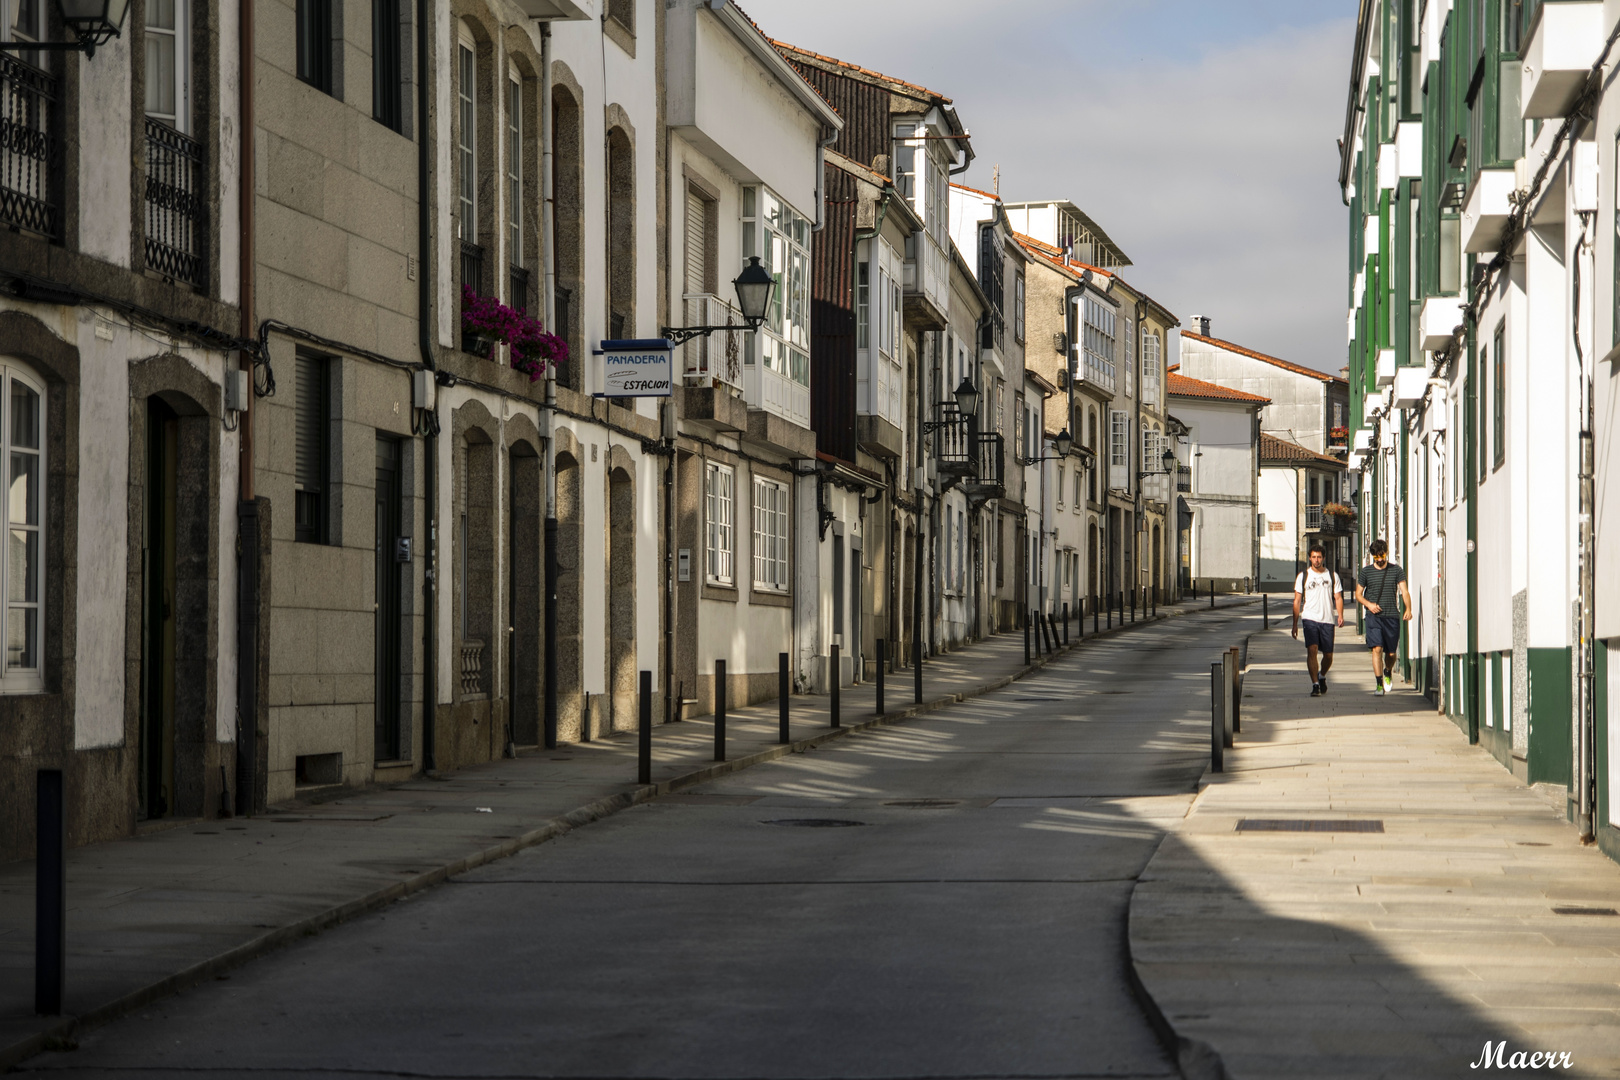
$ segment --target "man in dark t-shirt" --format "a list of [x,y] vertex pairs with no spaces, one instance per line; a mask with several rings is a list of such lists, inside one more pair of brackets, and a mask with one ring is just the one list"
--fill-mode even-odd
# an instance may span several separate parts
[[1375,696],[1391,692],[1393,670],[1402,631],[1401,623],[1411,619],[1413,610],[1405,572],[1400,566],[1389,561],[1386,541],[1375,538],[1368,547],[1372,562],[1358,571],[1355,598],[1367,612],[1365,640],[1371,651],[1375,680]]

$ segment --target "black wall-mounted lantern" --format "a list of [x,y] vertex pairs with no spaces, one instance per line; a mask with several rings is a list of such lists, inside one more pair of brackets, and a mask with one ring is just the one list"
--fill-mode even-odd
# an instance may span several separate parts
[[663,327],[660,335],[677,346],[693,338],[725,330],[757,330],[765,320],[775,282],[773,275],[761,265],[759,257],[750,255],[749,261],[733,284],[736,291],[744,325],[681,327]]
[[57,4],[64,24],[74,33],[76,40],[69,42],[40,42],[16,41],[0,42],[0,51],[83,51],[88,59],[93,57],[96,48],[121,35],[121,30],[128,13],[129,0],[58,0]]

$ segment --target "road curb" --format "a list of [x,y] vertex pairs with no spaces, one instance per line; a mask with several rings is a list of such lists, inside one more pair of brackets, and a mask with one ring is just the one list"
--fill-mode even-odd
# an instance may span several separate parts
[[[428,889],[458,875],[548,841],[635,805],[794,753],[801,753],[850,734],[903,722],[1002,689],[1041,670],[1090,642],[1170,619],[1251,605],[1258,600],[1244,600],[1214,608],[1195,608],[1161,613],[1132,623],[1097,631],[1036,658],[1013,674],[989,680],[968,689],[877,715],[728,761],[713,763],[666,780],[596,800],[510,839],[274,929],[88,1011],[60,1022],[0,1049],[0,1071],[5,1071],[45,1051],[73,1048],[76,1037],[164,997],[181,992],[278,949]],[[1199,1073],[1194,1080],[1207,1080],[1225,1073]],[[1142,991],[1152,1019],[1158,1009]],[[1128,970],[1134,987],[1138,985],[1133,960]]]

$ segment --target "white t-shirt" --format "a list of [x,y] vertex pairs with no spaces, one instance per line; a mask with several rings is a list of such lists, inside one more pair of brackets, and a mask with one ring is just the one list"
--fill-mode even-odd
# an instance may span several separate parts
[[1308,568],[1296,577],[1295,592],[1304,596],[1301,616],[1304,620],[1323,623],[1331,623],[1336,621],[1334,610],[1334,598],[1338,588],[1337,574],[1329,570],[1318,571]]

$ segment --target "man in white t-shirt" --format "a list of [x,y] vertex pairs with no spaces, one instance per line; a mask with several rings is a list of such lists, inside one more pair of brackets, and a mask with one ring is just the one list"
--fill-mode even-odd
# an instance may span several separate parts
[[1297,576],[1294,591],[1292,636],[1298,639],[1300,622],[1303,615],[1308,672],[1312,683],[1311,697],[1323,696],[1327,691],[1326,673],[1332,666],[1335,627],[1344,626],[1343,595],[1336,573],[1325,568],[1325,552],[1321,546],[1313,544],[1309,551],[1309,567]]

